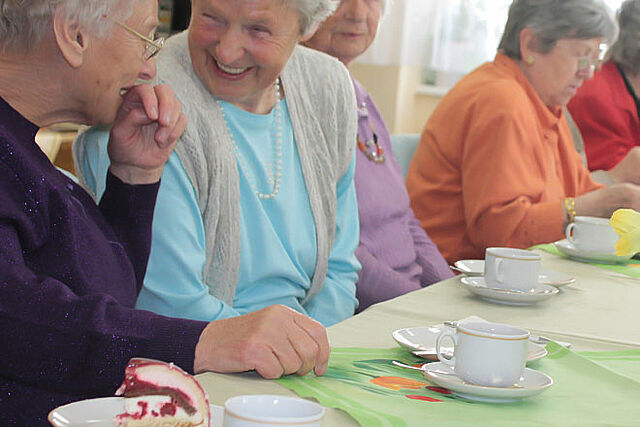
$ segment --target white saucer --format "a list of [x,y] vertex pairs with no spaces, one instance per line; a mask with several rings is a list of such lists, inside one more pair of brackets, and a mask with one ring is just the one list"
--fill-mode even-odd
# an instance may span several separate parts
[[469,259],[467,260],[460,260],[454,263],[456,270],[470,277],[475,276],[484,276],[484,260],[477,260]]
[[526,368],[520,380],[512,386],[508,387],[494,387],[477,385],[466,382],[458,377],[453,368],[443,363],[435,362],[423,366],[423,375],[432,382],[451,391],[458,396],[471,400],[484,402],[499,403],[505,403],[512,402],[541,393],[553,384],[552,378],[541,372],[532,369]]
[[534,290],[529,292],[488,287],[485,281],[484,277],[463,277],[460,282],[471,292],[488,301],[501,304],[514,305],[530,305],[549,298],[557,294],[560,291],[555,287],[543,284],[539,284]]
[[[436,341],[440,333],[445,329],[450,329],[446,326],[442,324],[428,327],[415,327],[399,329],[393,332],[392,336],[399,345],[408,349],[418,356],[430,360],[438,361],[435,351]],[[547,351],[544,345],[537,344],[529,341],[527,363],[535,361],[547,356]],[[451,353],[454,349],[443,346],[442,351]],[[477,318],[483,321],[484,319]]]
[[[89,399],[75,402],[56,408],[49,413],[48,419],[51,424],[56,427],[72,427],[89,425],[92,427],[114,427],[114,417],[124,412],[124,398],[120,397],[107,397],[103,398]],[[222,427],[224,415],[224,407],[210,404],[211,418],[211,422],[210,427]]]
[[[575,283],[576,279],[564,273],[551,270],[541,270],[539,274],[539,283],[559,287]],[[484,260],[461,260],[454,263],[455,269],[468,277],[477,277],[484,276]]]
[[604,264],[610,264],[623,263],[630,259],[632,255],[626,256],[619,256],[614,253],[607,253],[583,250],[578,248],[566,239],[565,239],[554,242],[555,247],[561,252],[573,259],[585,262],[594,262]]

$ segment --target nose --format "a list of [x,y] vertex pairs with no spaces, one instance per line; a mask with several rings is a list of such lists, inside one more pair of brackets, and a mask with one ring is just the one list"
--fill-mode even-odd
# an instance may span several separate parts
[[151,58],[144,61],[141,69],[139,73],[138,78],[142,80],[151,80],[155,78],[157,72],[157,68],[155,58]]
[[[356,21],[363,21],[366,19],[367,11],[368,7],[365,0],[346,0],[342,3],[345,5],[345,18]],[[380,0],[373,0],[378,1]]]
[[242,33],[231,30],[227,30],[220,36],[215,48],[216,59],[226,65],[231,65],[238,60],[244,55],[243,38]]

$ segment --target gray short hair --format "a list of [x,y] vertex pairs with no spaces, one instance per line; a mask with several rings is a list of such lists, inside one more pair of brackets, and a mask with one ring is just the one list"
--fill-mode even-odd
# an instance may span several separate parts
[[513,59],[522,59],[520,48],[520,33],[527,28],[531,29],[541,42],[537,47],[538,52],[547,53],[555,47],[557,41],[563,38],[582,39],[603,38],[605,43],[609,44],[614,42],[618,33],[618,28],[611,11],[601,0],[514,0],[509,9],[507,24],[499,46],[499,50]]
[[0,0],[0,52],[15,49],[30,50],[44,39],[45,35],[51,31],[51,23],[54,12],[58,7],[62,7],[65,15],[70,18],[76,19],[87,27],[92,29],[97,37],[105,37],[112,26],[110,22],[100,18],[105,14],[115,19],[122,20],[128,19],[132,14],[135,1],[127,0]]
[[626,71],[634,75],[640,72],[640,0],[626,0],[622,5],[618,15],[618,21],[620,29],[619,37],[608,53],[608,58],[616,62]]
[[317,24],[319,24],[328,18],[337,8],[339,4],[339,0],[281,0],[287,5],[300,14],[301,20],[301,34],[305,35]]

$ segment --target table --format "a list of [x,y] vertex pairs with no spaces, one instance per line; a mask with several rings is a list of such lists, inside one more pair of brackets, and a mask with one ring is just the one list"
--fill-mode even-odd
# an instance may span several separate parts
[[[491,321],[508,323],[526,328],[533,333],[572,343],[574,351],[615,351],[640,348],[640,317],[637,313],[637,305],[640,300],[640,280],[594,266],[573,261],[540,251],[543,269],[563,272],[577,278],[577,283],[562,288],[561,292],[549,300],[527,307],[515,307],[486,302],[471,294],[460,284],[457,277],[374,306],[354,317],[328,328],[329,341],[332,347],[359,347],[388,348],[396,345],[390,334],[399,328],[437,324],[445,320],[455,320],[476,315]],[[222,405],[227,398],[241,394],[278,394],[295,396],[294,393],[274,382],[262,379],[254,373],[232,374],[205,373],[197,376],[213,403]],[[331,426],[359,425],[348,414],[336,409],[328,409],[324,425]]]

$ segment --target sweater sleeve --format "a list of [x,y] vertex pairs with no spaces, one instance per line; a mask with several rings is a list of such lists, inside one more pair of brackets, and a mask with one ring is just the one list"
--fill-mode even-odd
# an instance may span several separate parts
[[159,183],[144,185],[128,185],[109,172],[107,176],[106,190],[99,205],[101,211],[118,237],[134,267],[138,292],[141,289],[145,275],[151,246],[151,231],[154,209],[159,186]]
[[[590,170],[609,170],[618,164],[627,154],[634,147],[640,143],[634,135],[633,130],[638,128],[638,115],[635,103],[631,95],[627,92],[623,82],[613,81],[613,79],[623,80],[618,71],[607,70],[608,73],[598,72],[593,80],[586,82],[567,106],[583,137],[588,164]],[[618,105],[618,100],[623,100],[623,105]]]
[[[0,320],[0,375],[25,385],[71,395],[91,396],[111,394],[122,380],[124,366],[131,357],[136,356],[172,361],[188,371],[192,371],[196,344],[206,323],[173,319],[126,307],[106,293],[94,292],[81,295],[73,291],[63,278],[55,278],[37,271],[25,257],[24,238],[38,239],[42,232],[41,225],[7,213],[21,211],[22,202],[5,192],[0,197],[5,202],[0,211]],[[9,176],[3,176],[2,191],[11,187]],[[70,276],[69,281],[79,280]]]
[[422,267],[422,274],[420,279],[422,288],[454,276],[446,261],[435,244],[427,234],[411,211],[411,218],[409,222],[409,227],[416,250],[417,260],[418,264]]
[[[420,286],[409,281],[401,274],[390,268],[388,264],[377,259],[365,245],[360,244],[355,252],[358,260],[362,266],[356,287],[356,296],[359,302],[358,311],[362,311],[372,305],[381,301],[385,301],[410,292],[420,289]],[[358,283],[365,283],[367,286],[359,286]]]

